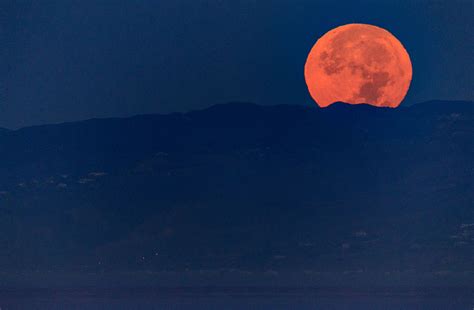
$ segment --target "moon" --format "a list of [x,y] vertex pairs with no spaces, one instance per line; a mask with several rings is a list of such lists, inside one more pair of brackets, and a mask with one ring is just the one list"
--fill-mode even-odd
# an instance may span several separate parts
[[385,29],[376,26],[365,24],[347,24],[331,30],[318,39],[308,55],[304,70],[306,83],[311,96],[320,107],[326,107],[338,101],[353,104],[368,104],[379,107],[398,107],[406,95],[412,79],[412,65],[408,52],[397,38]]

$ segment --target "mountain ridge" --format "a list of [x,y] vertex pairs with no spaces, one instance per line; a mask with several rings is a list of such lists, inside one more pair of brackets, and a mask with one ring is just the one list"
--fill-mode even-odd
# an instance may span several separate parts
[[260,106],[252,104],[229,104],[193,112],[88,121],[26,128],[0,135],[0,271],[7,272],[28,268],[39,271],[52,270],[111,273],[126,270],[136,272],[193,272],[221,270],[258,273],[264,277],[266,273],[294,273],[302,277],[308,269],[313,275],[329,273],[350,282],[346,275],[357,275],[368,281],[376,275],[384,284],[394,280],[386,274],[411,273],[409,282],[428,278],[443,281],[437,274],[445,274],[472,279],[471,269],[474,250],[473,172],[474,168],[474,112],[467,103],[454,104],[448,109],[437,103],[440,108],[424,106],[396,110],[340,105],[324,109],[286,105],[278,106]]
[[337,102],[325,108],[321,108],[315,104],[313,106],[294,104],[262,105],[251,102],[240,101],[217,104],[201,109],[184,112],[160,113],[155,113],[139,114],[130,116],[116,117],[107,117],[91,118],[82,120],[63,122],[43,124],[28,126],[15,129],[4,128],[0,127],[0,134],[4,132],[13,132],[31,128],[67,125],[79,123],[102,121],[117,121],[130,119],[151,118],[156,118],[168,116],[184,116],[189,114],[204,113],[215,110],[224,110],[229,107],[233,108],[238,107],[257,108],[269,108],[300,109],[312,111],[320,111],[338,109],[351,109],[355,110],[362,109],[385,110],[394,110],[392,111],[418,109],[422,107],[429,110],[435,106],[437,111],[443,110],[443,111],[460,110],[464,110],[474,109],[474,102],[465,100],[431,100],[422,102],[407,106],[401,106],[397,108],[381,108],[373,106],[369,104],[350,104],[342,102]]

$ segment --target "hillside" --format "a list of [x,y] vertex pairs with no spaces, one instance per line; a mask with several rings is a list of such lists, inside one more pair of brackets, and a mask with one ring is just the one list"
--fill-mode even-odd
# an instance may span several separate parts
[[217,271],[237,272],[240,277],[257,274],[275,275],[293,273],[316,277],[329,273],[372,277],[405,273],[430,275],[441,281],[451,275],[460,275],[469,282],[474,275],[474,104],[469,102],[446,102],[439,101],[419,104],[408,108],[388,109],[340,104],[323,109],[287,105],[265,107],[247,103],[232,103],[183,114],[145,115],[121,119],[97,119],[80,122],[31,127],[13,131],[0,131],[0,270],[4,272],[59,270],[65,272],[202,272],[211,274]]

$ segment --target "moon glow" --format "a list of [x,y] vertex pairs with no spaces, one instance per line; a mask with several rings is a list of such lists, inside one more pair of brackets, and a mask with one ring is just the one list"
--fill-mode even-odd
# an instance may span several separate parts
[[339,101],[351,104],[360,104],[364,103],[380,107],[398,107],[406,95],[412,79],[412,66],[409,55],[399,40],[386,30],[372,25],[362,24],[349,24],[332,29],[321,37],[312,48],[308,56],[305,66],[305,78],[310,94],[319,106],[325,107]]

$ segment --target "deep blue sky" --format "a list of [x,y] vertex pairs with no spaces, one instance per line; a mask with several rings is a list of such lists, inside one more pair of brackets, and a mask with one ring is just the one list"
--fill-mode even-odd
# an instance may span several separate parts
[[404,104],[434,99],[456,99],[473,100],[474,1],[458,1],[387,1],[249,0],[176,0],[137,1],[129,0],[92,1],[82,0],[33,1],[11,0],[0,3],[0,126],[13,128],[29,125],[91,118],[192,110],[228,101],[249,101],[261,104],[312,104],[304,83],[303,68],[307,54],[317,38],[333,27],[354,22],[374,24],[389,29],[405,46],[412,57],[414,76],[412,85]]

